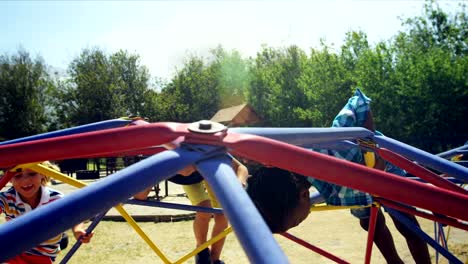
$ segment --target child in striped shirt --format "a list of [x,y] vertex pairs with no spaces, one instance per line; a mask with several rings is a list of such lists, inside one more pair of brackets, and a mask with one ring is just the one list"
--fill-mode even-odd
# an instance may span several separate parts
[[[49,180],[47,176],[38,173],[30,169],[27,168],[23,169],[18,169],[10,173],[14,173],[10,181],[13,187],[4,192],[0,192],[0,214],[4,212],[7,222],[39,207],[45,205],[63,197],[62,193],[47,187]],[[38,245],[7,261],[8,264],[25,264],[29,263],[40,264],[51,264],[55,259],[60,250],[60,243],[63,233],[44,241]],[[80,240],[84,243],[89,243],[93,233],[87,235],[82,222],[72,228],[75,238]],[[46,161],[43,165],[58,170],[57,167]]]

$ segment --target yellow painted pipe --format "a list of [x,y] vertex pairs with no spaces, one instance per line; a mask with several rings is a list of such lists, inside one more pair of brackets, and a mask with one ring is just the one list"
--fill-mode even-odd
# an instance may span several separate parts
[[352,206],[337,206],[322,204],[318,204],[320,205],[315,205],[310,208],[310,212],[325,211],[334,210],[349,209],[362,208],[366,207],[370,207],[370,205],[368,206],[362,206],[358,205]]
[[174,264],[178,264],[182,263],[186,261],[200,252],[204,249],[220,240],[221,239],[223,238],[232,231],[232,227],[228,227],[222,232],[217,235],[201,245],[191,252],[174,263]]

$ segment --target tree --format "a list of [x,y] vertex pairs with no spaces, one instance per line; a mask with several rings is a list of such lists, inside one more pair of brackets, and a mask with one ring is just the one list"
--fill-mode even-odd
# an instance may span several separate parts
[[214,57],[214,61],[209,66],[216,74],[220,96],[220,104],[217,108],[224,108],[241,104],[246,102],[245,94],[249,83],[249,71],[248,62],[242,58],[240,53],[238,51],[234,50],[230,52],[225,51],[220,45],[215,49],[211,51]]
[[45,132],[49,123],[48,108],[49,102],[51,98],[50,95],[54,88],[53,84],[47,72],[47,68],[43,60],[39,57],[34,60],[30,57],[29,53],[23,50],[19,50],[17,54],[11,56],[5,55],[0,55],[0,137],[7,139],[12,139],[36,134]]
[[116,90],[120,92],[124,98],[124,105],[122,106],[125,110],[127,114],[131,114],[141,116],[145,116],[149,110],[148,107],[151,107],[152,91],[148,88],[149,77],[150,79],[148,70],[145,66],[141,66],[139,60],[140,60],[138,55],[130,54],[125,51],[118,51],[118,52],[110,56],[110,66],[112,70],[112,77],[113,81],[116,85]]
[[[414,145],[434,152],[438,152],[465,143],[467,136],[468,124],[459,121],[464,119],[464,113],[468,112],[468,106],[464,102],[468,101],[468,82],[467,35],[466,31],[468,22],[464,11],[458,12],[452,15],[448,15],[432,2],[428,2],[425,7],[423,16],[405,20],[407,30],[398,34],[395,39],[394,44],[395,71],[398,89],[398,93],[405,96],[401,100],[406,102],[402,107],[405,111],[405,123],[400,132],[401,138]],[[462,10],[466,7],[462,6]]]
[[116,118],[133,114],[143,116],[151,112],[151,107],[154,107],[154,92],[149,89],[148,84],[150,77],[147,68],[140,65],[138,55],[130,54],[125,51],[120,51],[109,56],[99,49],[86,49],[76,58],[71,63],[68,70],[70,77],[67,81],[60,82],[58,94],[61,100],[57,107],[60,111],[61,122],[67,126],[74,126]]
[[178,71],[174,77],[168,85],[164,87],[161,93],[158,97],[158,104],[159,112],[168,120],[176,122],[193,122],[202,119],[210,119],[216,112],[220,103],[220,96],[218,90],[218,82],[217,73],[214,68],[210,67],[204,62],[202,58],[191,56],[184,65],[182,69]]
[[344,66],[337,55],[330,53],[325,45],[322,50],[312,50],[309,59],[306,53],[296,46],[291,46],[285,49],[276,49],[265,47],[257,55],[254,66],[252,66],[251,75],[252,75],[248,95],[249,102],[260,115],[264,117],[265,126],[313,126],[318,127],[329,126],[334,116],[345,98],[349,97],[350,84],[346,77]]

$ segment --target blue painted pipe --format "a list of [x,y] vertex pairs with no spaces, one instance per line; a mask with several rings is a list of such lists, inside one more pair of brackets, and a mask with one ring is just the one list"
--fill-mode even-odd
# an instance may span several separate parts
[[468,169],[462,166],[444,159],[442,158],[398,141],[384,136],[375,136],[374,139],[378,143],[380,147],[386,148],[392,151],[400,154],[425,166],[432,168],[448,175],[459,179],[468,184]]
[[121,127],[133,121],[129,120],[120,118],[119,119],[115,119],[93,123],[85,125],[54,131],[36,135],[15,139],[7,141],[0,142],[0,146],[10,144],[23,142],[36,140],[55,137],[70,135],[106,129]]
[[251,263],[273,263],[278,264],[285,263],[289,263],[286,257],[274,238],[271,232],[238,180],[231,166],[231,160],[227,155],[223,155],[216,158],[201,161],[197,164],[197,168],[210,185],[221,204],[225,213],[233,227],[233,228]]
[[456,155],[464,153],[468,150],[468,145],[464,145],[459,147],[458,147],[454,149],[449,150],[445,152],[437,154],[437,156],[444,158],[450,158]]
[[364,128],[359,127],[333,128],[334,127],[326,128],[261,128],[247,127],[245,128],[230,128],[228,132],[232,132],[244,134],[251,134],[265,137],[285,142],[291,144],[301,146],[309,146],[313,144],[324,142],[331,142],[350,139],[372,137],[374,133]]
[[354,148],[362,148],[362,147],[355,143],[348,140],[344,140],[340,141],[324,142],[319,143],[304,145],[303,146],[303,147],[308,148],[318,149],[339,150],[343,151],[348,150]]
[[170,209],[174,209],[190,211],[195,211],[200,212],[211,213],[222,214],[224,210],[217,208],[211,208],[199,206],[186,205],[182,204],[171,203],[155,201],[130,199],[125,203],[129,204],[147,206],[166,208]]
[[83,221],[91,218],[99,213],[127,200],[131,196],[156,182],[160,182],[172,176],[181,169],[205,156],[203,153],[187,150],[182,147],[175,150],[162,152],[139,162],[103,179],[47,205],[36,209],[20,217],[0,225],[0,262],[11,258],[62,232]]
[[[61,260],[60,264],[64,264],[67,263],[80,247],[82,244],[82,243],[79,239],[67,253],[63,259]],[[92,222],[88,227],[86,230],[86,234],[90,234],[95,228],[103,218],[106,215],[107,211],[105,211],[96,216]]]
[[411,221],[406,217],[400,213],[398,211],[391,208],[385,207],[385,208],[388,212],[394,216],[409,229],[430,245],[438,252],[442,255],[447,258],[451,264],[453,263],[458,264],[462,264],[464,263],[459,260],[447,250],[440,245],[428,235],[424,232]]

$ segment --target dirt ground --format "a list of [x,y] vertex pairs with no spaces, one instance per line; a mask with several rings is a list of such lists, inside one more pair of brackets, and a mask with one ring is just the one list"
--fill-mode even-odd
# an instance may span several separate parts
[[[364,263],[366,237],[367,233],[360,228],[357,220],[346,210],[339,211],[314,212],[301,225],[291,230],[290,233],[305,240],[310,243],[332,253],[341,258],[351,263]],[[92,244],[82,246],[69,262],[78,264],[89,263],[164,263],[141,239],[128,224],[121,222],[111,222],[107,221],[100,223],[96,229]],[[172,223],[138,223],[156,245],[166,256],[173,263],[191,251],[194,244],[194,239],[192,231],[192,220]],[[281,236],[274,235],[291,263],[335,263]],[[468,233],[462,230],[451,228],[449,236],[449,250],[465,263],[468,259]],[[233,232],[232,233],[228,235],[222,257],[225,262],[230,264],[249,263],[247,258]],[[405,243],[402,237],[395,228],[390,217],[386,215],[387,222],[393,234],[398,251],[406,263],[414,263]],[[421,226],[429,235],[433,236],[433,222],[424,219],[420,219]],[[378,250],[374,245],[371,263],[386,263]],[[449,263],[441,255],[438,263]],[[434,262],[436,264],[434,251],[431,247],[430,252]],[[65,250],[60,255],[56,263],[66,254]],[[193,257],[185,263],[194,263]]]

